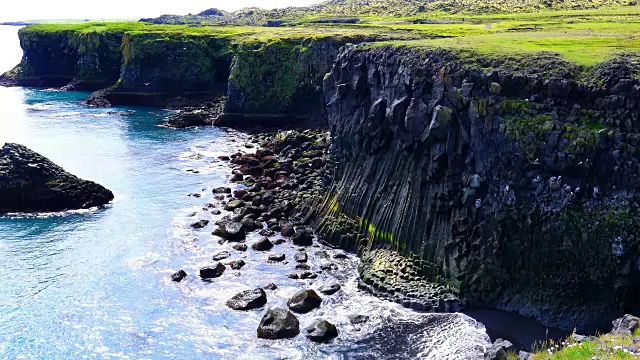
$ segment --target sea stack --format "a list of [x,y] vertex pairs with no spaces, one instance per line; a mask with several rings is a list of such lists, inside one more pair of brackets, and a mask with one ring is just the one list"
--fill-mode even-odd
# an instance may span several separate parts
[[69,173],[43,156],[20,144],[7,143],[0,150],[0,213],[17,212],[48,212],[89,208],[104,205],[113,200],[114,196],[112,192],[99,184],[81,179]]

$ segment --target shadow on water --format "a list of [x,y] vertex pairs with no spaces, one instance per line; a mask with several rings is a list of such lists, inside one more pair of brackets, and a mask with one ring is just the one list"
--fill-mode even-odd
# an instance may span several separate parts
[[549,340],[562,340],[567,338],[572,333],[555,328],[548,328],[532,319],[518,314],[505,311],[490,309],[476,309],[463,312],[469,316],[484,324],[489,335],[493,341],[499,338],[508,340],[520,349],[527,351],[531,351],[532,346],[539,345]]

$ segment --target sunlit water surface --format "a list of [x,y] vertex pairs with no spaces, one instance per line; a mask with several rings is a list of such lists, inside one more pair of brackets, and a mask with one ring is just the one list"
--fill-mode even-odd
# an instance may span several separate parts
[[[245,134],[216,128],[173,130],[159,127],[166,112],[148,108],[91,109],[81,104],[87,93],[0,87],[0,142],[19,142],[44,155],[75,175],[98,182],[115,192],[114,204],[102,209],[35,216],[15,215],[0,217],[0,267],[4,274],[0,291],[0,359],[75,359],[79,358],[162,359],[329,359],[480,359],[489,341],[483,326],[464,315],[419,314],[357,291],[355,277],[358,259],[335,260],[340,270],[323,273],[315,282],[291,280],[285,275],[294,271],[294,264],[268,264],[264,254],[234,252],[231,260],[243,257],[248,264],[241,272],[228,271],[220,278],[207,284],[196,277],[199,267],[211,264],[211,254],[232,247],[219,244],[211,234],[213,225],[198,231],[188,226],[198,219],[216,219],[204,206],[212,200],[211,189],[226,184],[229,170],[216,156],[244,149]],[[344,289],[332,297],[325,296],[321,310],[299,317],[303,327],[320,316],[337,325],[341,335],[330,345],[317,346],[299,335],[295,340],[269,341],[256,339],[256,329],[265,309],[236,313],[225,306],[225,301],[239,291],[275,282],[280,289],[268,293],[269,306],[282,306],[296,290],[338,281]],[[0,59],[0,72],[20,61],[20,51],[15,28],[0,26],[0,45],[5,52]],[[191,275],[178,286],[169,281],[170,273],[183,268]],[[348,315],[367,314],[372,320],[364,325],[350,325]],[[286,243],[274,249],[292,259],[295,249]],[[309,250],[314,266],[321,262],[324,248]],[[202,194],[201,198],[189,197],[194,193]]]

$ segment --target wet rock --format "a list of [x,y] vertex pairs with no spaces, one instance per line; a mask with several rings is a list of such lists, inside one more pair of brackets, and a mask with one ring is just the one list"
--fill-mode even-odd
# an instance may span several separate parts
[[306,252],[298,252],[294,257],[295,261],[300,263],[304,263],[308,261],[308,256]]
[[172,275],[171,277],[172,281],[177,282],[181,282],[183,279],[187,277],[187,273],[183,270],[179,270],[179,271],[173,274]]
[[217,187],[219,188],[215,188],[213,191],[214,194],[230,194],[231,192],[231,188],[225,187]]
[[234,174],[230,179],[231,182],[236,182],[243,181],[244,177],[242,174]]
[[246,237],[246,231],[243,226],[240,222],[230,221],[222,221],[217,229],[212,234],[222,238],[228,241],[243,241]]
[[333,255],[334,260],[335,259],[345,259],[347,258],[347,254],[342,252],[340,252]]
[[237,260],[229,263],[229,264],[233,270],[239,270],[243,268],[246,264],[247,263],[243,260]]
[[203,279],[207,279],[216,278],[222,276],[222,275],[226,269],[226,267],[221,263],[217,263],[215,266],[211,267],[207,267],[201,268],[199,273],[201,278]]
[[294,245],[301,246],[311,246],[313,243],[313,237],[312,232],[308,229],[299,229],[292,237],[292,241]]
[[270,283],[266,285],[263,288],[266,290],[277,290],[278,288],[278,286],[277,285],[273,283]]
[[365,315],[351,315],[348,317],[351,323],[352,324],[356,325],[358,324],[362,324],[368,322],[370,319],[370,317]]
[[295,268],[297,269],[295,270],[310,270],[311,267],[307,264],[297,264]]
[[288,274],[287,277],[291,279],[295,279],[293,280],[299,279],[299,275],[294,273],[290,273],[292,274]]
[[306,271],[300,275],[300,279],[316,279],[318,276],[318,274],[313,272]]
[[201,229],[205,227],[209,224],[209,221],[207,220],[201,220],[192,224],[191,225],[192,228],[197,229]]
[[335,264],[331,262],[324,261],[319,264],[321,270],[325,271],[332,270],[337,270],[338,268],[339,267]]
[[245,244],[237,244],[233,246],[233,249],[237,251],[244,252],[248,249],[248,246]]
[[90,181],[83,180],[69,173],[43,156],[19,144],[6,143],[0,150],[0,213],[15,212],[35,212],[60,211],[74,209],[84,209],[104,205],[113,200],[114,196],[112,192],[100,185]]
[[338,292],[341,288],[342,287],[338,284],[329,284],[321,287],[319,289],[320,292],[326,295],[332,295]]
[[301,290],[295,294],[288,300],[287,304],[289,309],[297,313],[307,313],[317,308],[322,304],[322,300],[317,294],[314,290]]
[[213,255],[213,261],[219,261],[227,258],[231,256],[231,253],[227,251],[224,251],[220,252],[216,253],[218,254]]
[[258,338],[274,340],[279,339],[292,338],[298,335],[300,331],[299,326],[299,322],[296,316],[289,311],[283,308],[272,308],[267,311],[261,321],[257,331]]
[[198,109],[193,111],[185,111],[173,116],[168,119],[167,124],[168,127],[177,128],[185,128],[201,126],[209,125],[213,124],[211,120],[209,120],[209,115],[206,111]]
[[271,262],[280,262],[284,261],[286,257],[285,254],[275,254],[269,256],[268,259]]
[[246,206],[246,204],[244,201],[240,200],[231,200],[233,201],[229,201],[224,207],[224,210],[230,211],[234,211],[236,209]]
[[629,314],[627,314],[622,317],[613,321],[613,328],[611,332],[613,334],[622,334],[627,335],[634,334],[640,324],[640,318],[634,316]]
[[277,245],[281,245],[287,242],[285,241],[287,240],[282,239],[278,239],[274,241],[274,244]]
[[254,231],[258,229],[262,228],[262,224],[256,221],[249,218],[243,218],[240,222],[248,232]]
[[513,350],[513,345],[511,342],[498,338],[494,343],[491,348],[487,349],[485,356],[485,360],[508,360],[508,351]]
[[262,229],[258,234],[262,236],[271,236],[275,235],[275,232],[271,230],[267,229]]
[[295,234],[295,230],[293,226],[289,224],[287,225],[282,226],[281,231],[282,235],[286,237],[290,237],[294,235]]
[[256,289],[243,291],[237,294],[233,297],[227,301],[226,305],[231,308],[235,310],[250,310],[262,307],[267,303],[267,298],[266,294],[264,290],[260,288]]
[[259,240],[256,243],[252,244],[252,249],[256,251],[267,251],[273,248],[274,244],[266,237],[264,237]]
[[309,326],[305,330],[305,334],[310,340],[315,342],[322,343],[328,342],[338,336],[338,331],[334,325],[325,320],[316,320]]

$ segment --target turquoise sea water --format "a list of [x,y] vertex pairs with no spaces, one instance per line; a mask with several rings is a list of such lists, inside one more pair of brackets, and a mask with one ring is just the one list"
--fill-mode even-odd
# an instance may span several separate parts
[[[471,359],[481,355],[489,340],[483,327],[464,315],[444,315],[418,314],[357,291],[355,279],[356,257],[338,262],[339,271],[323,273],[316,282],[286,279],[295,264],[279,265],[266,263],[267,254],[234,254],[234,258],[244,257],[248,264],[240,273],[229,271],[219,280],[205,284],[195,276],[199,267],[211,264],[211,254],[231,247],[218,244],[211,234],[212,225],[198,232],[188,225],[200,219],[216,220],[204,205],[212,200],[211,189],[227,183],[229,169],[216,156],[242,149],[247,134],[216,128],[173,130],[159,126],[167,112],[150,108],[91,109],[81,104],[87,93],[0,87],[0,142],[19,142],[37,151],[75,175],[98,182],[115,192],[115,202],[104,208],[87,211],[34,215],[16,214],[0,217],[0,268],[3,274],[0,286],[0,359],[278,359],[286,357],[293,359],[392,359],[396,358]],[[269,293],[269,306],[282,306],[295,291],[337,281],[345,290],[326,300],[320,311],[299,317],[303,327],[319,316],[336,324],[342,335],[330,345],[316,346],[301,336],[293,340],[270,342],[256,339],[256,329],[264,311],[232,312],[223,303],[237,292],[275,282],[280,289]],[[0,26],[0,46],[6,51],[0,59],[0,71],[7,70],[18,62],[21,54],[15,28]],[[191,276],[178,286],[169,281],[170,273],[184,268]],[[371,315],[371,321],[364,325],[350,325],[348,315]],[[284,244],[277,250],[292,258],[295,249]],[[314,262],[321,258],[321,247],[309,251]],[[202,194],[201,198],[189,197],[194,193]]]

